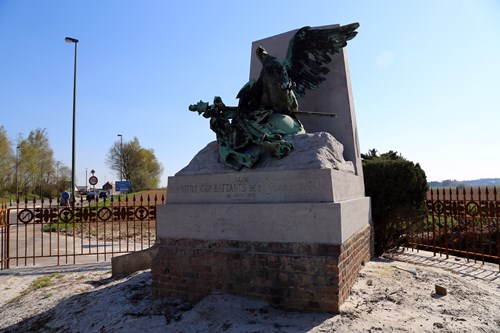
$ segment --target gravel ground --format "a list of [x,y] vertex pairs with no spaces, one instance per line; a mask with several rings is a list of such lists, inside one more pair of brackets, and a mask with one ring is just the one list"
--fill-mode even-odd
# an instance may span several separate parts
[[[376,259],[368,263],[362,270],[349,298],[341,308],[341,314],[287,312],[276,309],[263,302],[217,292],[211,294],[197,304],[191,304],[174,299],[152,300],[151,295],[151,271],[142,271],[124,277],[112,278],[109,263],[85,265],[19,269],[0,272],[0,331],[7,332],[240,332],[443,332],[500,332],[500,274],[497,265],[468,263],[463,259],[433,257],[427,253],[407,253],[397,255],[397,260],[385,259]],[[436,284],[446,289],[446,295],[436,294]]]

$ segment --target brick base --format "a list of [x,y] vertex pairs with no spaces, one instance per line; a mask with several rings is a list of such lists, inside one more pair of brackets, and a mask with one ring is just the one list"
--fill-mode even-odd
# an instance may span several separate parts
[[233,294],[257,298],[284,309],[336,312],[347,297],[363,264],[371,259],[373,252],[372,226],[366,226],[341,245],[292,243],[269,243],[246,241],[233,241],[227,240],[209,241],[189,239],[162,239],[157,246],[158,252],[152,263],[153,296],[158,297],[167,296],[197,302],[214,290],[219,290]]

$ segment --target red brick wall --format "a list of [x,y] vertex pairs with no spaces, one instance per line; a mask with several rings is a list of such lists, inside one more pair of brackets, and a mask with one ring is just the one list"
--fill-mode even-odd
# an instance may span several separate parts
[[341,254],[339,260],[339,277],[338,275],[340,289],[339,294],[339,304],[342,304],[347,298],[351,289],[357,278],[359,272],[366,262],[370,261],[374,253],[374,235],[371,227],[367,227],[364,229],[359,231],[348,240],[341,245]]
[[179,298],[196,302],[214,290],[218,290],[234,294],[253,297],[266,301],[275,306],[288,309],[338,312],[339,306],[346,298],[363,263],[371,259],[373,245],[371,227],[367,226],[354,235],[343,245],[291,243],[269,243],[246,241],[231,241],[227,240],[209,241],[186,239],[166,239],[159,241],[157,256],[153,259],[152,272],[154,297],[166,296]]

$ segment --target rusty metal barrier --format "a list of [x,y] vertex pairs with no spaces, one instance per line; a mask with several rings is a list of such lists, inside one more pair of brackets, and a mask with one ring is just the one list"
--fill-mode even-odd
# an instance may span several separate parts
[[6,203],[0,203],[0,269],[2,270],[7,267],[7,255],[6,257],[8,247],[6,233],[8,221],[8,215],[9,217],[7,205]]
[[447,256],[452,255],[464,257],[468,260],[481,261],[484,265],[484,261],[498,263],[500,267],[500,197],[496,187],[476,187],[478,188],[432,189],[428,192],[426,203],[428,211],[427,219],[417,226],[413,226],[409,239],[410,247],[432,251],[434,255]]
[[165,195],[156,196],[132,196],[113,198],[107,200],[87,201],[81,198],[71,206],[61,204],[60,200],[50,200],[16,202],[15,207],[8,209],[5,204],[0,211],[1,233],[1,269],[9,268],[13,266],[74,264],[84,262],[106,261],[115,255],[147,249],[156,243],[156,205],[165,203]]

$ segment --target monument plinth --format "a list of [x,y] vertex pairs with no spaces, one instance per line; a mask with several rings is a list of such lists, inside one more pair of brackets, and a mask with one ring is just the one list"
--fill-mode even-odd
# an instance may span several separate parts
[[[237,171],[220,163],[220,141],[210,144],[195,157],[188,166],[168,180],[167,205],[157,207],[157,254],[153,261],[152,270],[154,295],[176,297],[193,301],[198,301],[212,291],[217,290],[262,299],[276,306],[289,309],[338,312],[340,304],[345,300],[361,266],[372,258],[373,248],[369,198],[365,197],[355,118],[345,54],[343,50],[333,55],[324,82],[312,94],[300,99],[300,108],[322,113],[335,112],[338,118],[319,121],[311,116],[303,116],[300,121],[307,132],[283,137],[294,148],[279,160],[262,153],[252,167]],[[296,30],[253,43],[252,50],[263,46],[275,55],[286,52],[286,45]],[[259,73],[258,64],[252,60],[251,79]]]

